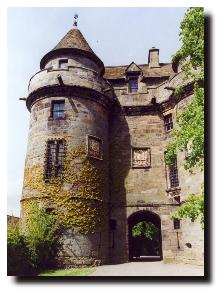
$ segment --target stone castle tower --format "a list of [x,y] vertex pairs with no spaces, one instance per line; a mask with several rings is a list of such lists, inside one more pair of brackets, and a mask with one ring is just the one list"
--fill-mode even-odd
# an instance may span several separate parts
[[[92,50],[75,23],[73,27],[54,48],[43,57],[40,63],[40,70],[30,80],[26,105],[31,114],[23,190],[21,202],[21,220],[25,226],[30,205],[34,200],[48,211],[53,211],[64,226],[64,230],[61,238],[62,246],[58,258],[60,263],[68,265],[102,263],[118,263],[150,256],[154,256],[167,262],[173,260],[203,263],[203,237],[199,223],[193,225],[188,222],[172,221],[171,214],[181,203],[187,199],[188,193],[198,193],[203,176],[197,172],[191,176],[182,168],[183,161],[187,156],[180,152],[175,160],[175,167],[171,168],[164,163],[164,154],[176,116],[192,98],[193,82],[183,80],[183,71],[175,64],[159,63],[159,50],[155,48],[149,49],[148,64],[138,65],[133,62],[127,66],[106,67]],[[132,235],[133,226],[142,221],[154,224],[158,231],[156,245],[150,244],[149,249],[140,248]],[[175,89],[182,86],[184,90],[179,97],[175,98]],[[197,232],[200,237],[197,244],[194,237]]]

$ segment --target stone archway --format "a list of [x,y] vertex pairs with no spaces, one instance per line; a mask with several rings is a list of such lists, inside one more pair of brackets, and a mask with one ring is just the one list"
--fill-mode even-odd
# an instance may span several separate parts
[[147,210],[142,210],[132,214],[128,219],[128,224],[129,234],[128,238],[129,244],[129,260],[131,261],[162,260],[162,248],[161,225],[161,220],[159,215]]

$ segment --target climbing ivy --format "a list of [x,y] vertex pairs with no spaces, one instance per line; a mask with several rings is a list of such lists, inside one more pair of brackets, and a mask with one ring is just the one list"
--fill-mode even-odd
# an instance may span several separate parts
[[68,228],[76,227],[81,233],[93,233],[97,230],[100,230],[107,215],[107,208],[104,203],[103,196],[105,180],[104,172],[98,165],[98,160],[87,158],[86,153],[86,148],[83,146],[77,146],[74,150],[65,152],[63,157],[64,161],[63,176],[62,178],[57,178],[45,179],[44,174],[44,167],[40,165],[35,165],[25,170],[24,185],[24,190],[28,190],[28,193],[34,192],[33,196],[28,196],[23,201],[23,208],[27,218],[28,218],[28,209],[33,198],[38,200],[38,202],[43,204],[43,206],[53,208],[53,212],[60,224]]

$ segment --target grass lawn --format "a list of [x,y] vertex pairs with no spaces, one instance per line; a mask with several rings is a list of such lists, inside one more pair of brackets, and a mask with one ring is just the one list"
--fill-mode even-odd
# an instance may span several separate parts
[[73,269],[68,269],[54,270],[50,270],[46,272],[44,272],[38,275],[39,276],[87,276],[95,271],[95,268],[81,268],[77,269],[75,268],[71,268]]

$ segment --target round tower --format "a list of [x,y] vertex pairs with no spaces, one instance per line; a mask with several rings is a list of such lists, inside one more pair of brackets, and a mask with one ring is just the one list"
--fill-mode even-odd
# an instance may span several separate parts
[[103,79],[104,65],[92,50],[75,23],[73,27],[56,46],[43,57],[40,63],[40,70],[30,79],[26,104],[31,114],[24,180],[21,204],[21,218],[24,225],[27,217],[30,204],[34,201],[55,214],[62,225],[64,230],[60,238],[62,246],[57,259],[66,265],[81,264],[106,263],[108,255],[108,203],[109,197],[108,134],[108,117],[110,105],[112,101],[112,91],[107,82]]

